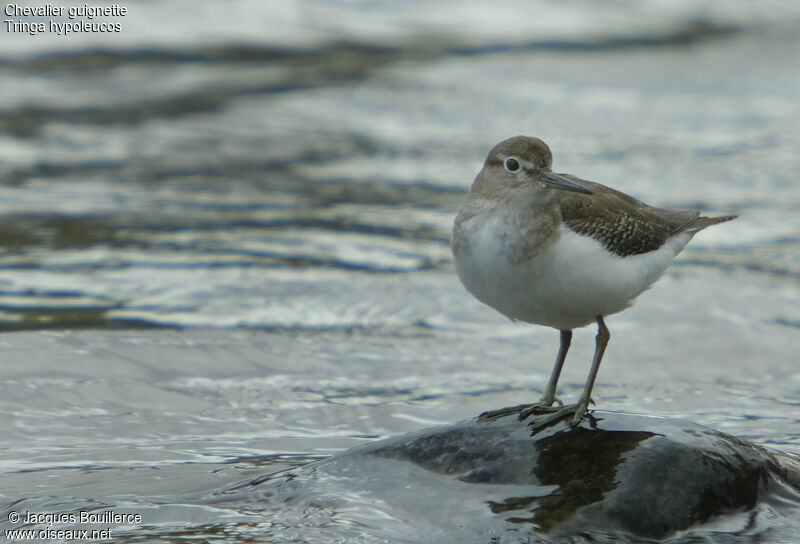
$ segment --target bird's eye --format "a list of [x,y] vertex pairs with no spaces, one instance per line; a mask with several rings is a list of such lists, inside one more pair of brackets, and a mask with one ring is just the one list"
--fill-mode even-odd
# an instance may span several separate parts
[[520,164],[516,158],[510,157],[505,160],[504,165],[505,169],[509,172],[517,172],[520,168]]

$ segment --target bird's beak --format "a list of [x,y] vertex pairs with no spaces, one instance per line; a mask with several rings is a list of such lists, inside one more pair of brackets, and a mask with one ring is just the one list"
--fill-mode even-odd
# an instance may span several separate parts
[[583,193],[584,194],[593,194],[592,191],[576,182],[564,176],[549,171],[542,179],[542,182],[547,186],[554,189]]

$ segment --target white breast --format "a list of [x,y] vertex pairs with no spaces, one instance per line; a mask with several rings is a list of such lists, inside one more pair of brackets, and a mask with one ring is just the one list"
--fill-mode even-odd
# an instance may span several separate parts
[[677,254],[690,240],[691,234],[683,233],[672,237],[657,251],[622,258],[609,252],[597,240],[576,234],[563,224],[558,238],[538,256],[519,264],[519,252],[522,244],[496,216],[475,217],[461,228],[456,266],[459,278],[467,289],[480,300],[510,318],[566,330],[592,323],[598,315],[605,316],[621,311],[661,276]]

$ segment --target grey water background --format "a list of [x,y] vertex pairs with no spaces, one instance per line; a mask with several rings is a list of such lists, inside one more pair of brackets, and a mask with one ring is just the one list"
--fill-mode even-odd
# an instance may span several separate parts
[[[738,213],[738,220],[700,233],[662,279],[628,311],[607,319],[612,337],[594,394],[598,407],[692,420],[788,453],[800,454],[800,72],[800,10],[795,3],[773,2],[450,2],[172,2],[131,2],[119,34],[33,35],[0,29],[0,493],[0,529],[24,526],[8,520],[10,512],[58,513],[90,510],[140,513],[142,524],[112,527],[114,541],[427,542],[414,528],[438,523],[441,511],[416,520],[353,495],[349,509],[339,513],[283,511],[258,499],[258,484],[272,473],[369,441],[539,398],[557,350],[557,331],[509,322],[465,293],[455,275],[448,243],[450,224],[490,146],[516,133],[540,136],[553,148],[556,169],[617,187],[655,206],[700,207],[710,213]],[[589,367],[594,330],[578,330],[562,377],[561,398],[577,397]],[[800,527],[778,516],[766,539],[792,541]],[[245,482],[255,493],[225,498]],[[708,541],[725,541],[724,532],[707,532]]]

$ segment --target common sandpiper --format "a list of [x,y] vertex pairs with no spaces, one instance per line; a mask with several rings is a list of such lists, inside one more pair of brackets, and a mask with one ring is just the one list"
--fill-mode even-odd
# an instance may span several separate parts
[[[553,173],[550,147],[536,137],[517,136],[501,142],[491,150],[455,220],[452,235],[452,248],[459,278],[465,287],[479,300],[513,320],[552,327],[560,331],[560,348],[544,393],[538,403],[484,413],[483,418],[519,411],[520,420],[534,414],[547,414],[530,422],[535,431],[571,415],[570,426],[576,426],[587,412],[599,368],[610,334],[602,318],[628,308],[634,299],[656,281],[695,234],[706,227],[733,219],[737,216],[705,217],[696,210],[670,210],[651,207],[615,189],[570,175]],[[586,383],[578,402],[564,406],[556,399],[557,384],[571,341],[573,329],[596,322],[598,327],[594,356]]]

